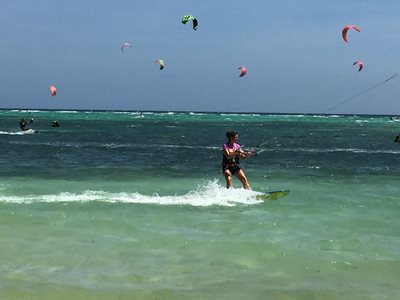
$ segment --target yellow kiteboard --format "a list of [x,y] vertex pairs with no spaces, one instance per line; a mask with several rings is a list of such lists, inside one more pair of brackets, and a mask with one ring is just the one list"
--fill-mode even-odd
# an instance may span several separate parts
[[270,191],[256,196],[256,199],[261,200],[277,200],[288,195],[290,191],[291,190],[276,190],[274,191]]

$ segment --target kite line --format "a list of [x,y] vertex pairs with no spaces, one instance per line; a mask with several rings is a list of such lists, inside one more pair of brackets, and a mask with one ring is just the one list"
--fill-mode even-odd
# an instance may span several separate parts
[[329,112],[346,103],[368,92],[384,84],[389,81],[398,77],[399,73],[396,73],[394,74],[383,81],[376,84],[372,86],[353,96],[349,98],[348,98],[324,111],[323,113],[325,113]]

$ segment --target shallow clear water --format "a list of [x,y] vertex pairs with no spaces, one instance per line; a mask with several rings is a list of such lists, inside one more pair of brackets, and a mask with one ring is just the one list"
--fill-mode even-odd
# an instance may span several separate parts
[[[400,277],[399,194],[400,148],[393,140],[398,133],[398,123],[379,116],[335,116],[171,113],[19,111],[2,110],[0,117],[0,299],[11,299],[271,299],[395,299],[398,293],[397,282]],[[259,151],[259,155],[241,163],[254,191],[245,191],[236,180],[234,189],[226,191],[220,170],[221,148],[226,130],[237,130],[243,147]],[[257,193],[275,189],[290,189],[292,193],[278,201],[261,202],[254,199]],[[22,116],[35,119],[30,126],[39,133],[21,134],[18,130],[18,121]],[[61,128],[50,127],[53,120],[58,120]]]

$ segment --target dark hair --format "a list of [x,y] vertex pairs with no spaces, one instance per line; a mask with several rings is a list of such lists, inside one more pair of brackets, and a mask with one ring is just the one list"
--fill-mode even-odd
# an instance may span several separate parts
[[232,138],[238,134],[238,132],[234,131],[228,131],[226,132],[226,136],[229,140],[229,138]]

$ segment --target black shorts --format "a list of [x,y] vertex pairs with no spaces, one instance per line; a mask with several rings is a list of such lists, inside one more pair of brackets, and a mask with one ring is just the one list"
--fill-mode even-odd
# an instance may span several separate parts
[[235,175],[241,168],[237,165],[233,165],[229,166],[223,166],[222,169],[223,173],[225,170],[229,170],[232,175]]

